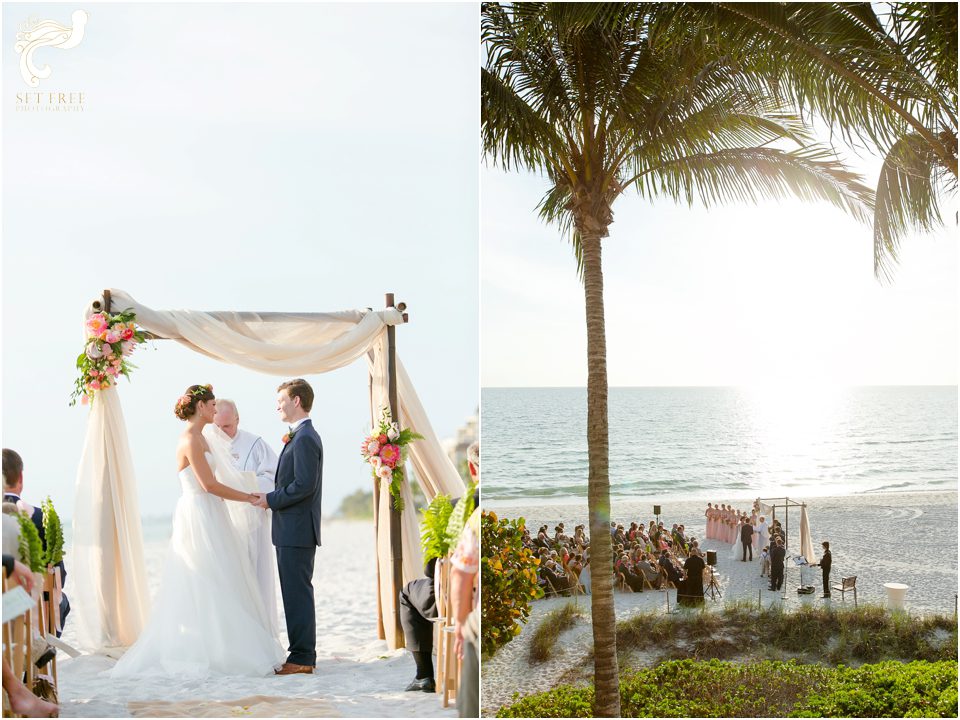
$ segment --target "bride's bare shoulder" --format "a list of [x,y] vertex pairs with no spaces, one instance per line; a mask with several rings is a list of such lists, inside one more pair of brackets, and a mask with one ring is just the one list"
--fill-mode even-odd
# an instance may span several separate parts
[[189,432],[185,432],[180,435],[176,452],[178,471],[182,470],[191,465],[190,456],[204,451],[204,445],[202,437]]

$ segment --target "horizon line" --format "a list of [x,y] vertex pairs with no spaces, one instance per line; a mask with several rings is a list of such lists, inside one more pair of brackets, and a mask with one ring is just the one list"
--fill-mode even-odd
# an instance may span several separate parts
[[[789,384],[758,383],[760,384],[728,384],[724,385],[708,384],[674,385],[607,385],[608,389],[679,389],[712,388],[747,388],[792,386]],[[902,383],[868,384],[859,385],[855,384],[832,383],[826,386],[849,388],[889,388],[893,387],[958,388],[958,383]],[[587,389],[587,385],[481,385],[481,390],[495,389]],[[791,385],[807,385],[802,383],[795,383]]]

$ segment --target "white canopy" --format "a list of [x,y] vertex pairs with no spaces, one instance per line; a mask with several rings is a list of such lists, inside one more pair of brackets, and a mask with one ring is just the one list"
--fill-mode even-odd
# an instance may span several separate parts
[[[75,609],[81,646],[91,650],[128,646],[136,640],[145,622],[149,605],[135,476],[121,407],[116,387],[99,392],[91,408],[84,448],[78,472],[72,563],[72,574],[83,579],[75,585]],[[113,311],[130,310],[136,313],[138,326],[158,336],[173,339],[209,357],[268,374],[289,377],[324,373],[344,366],[366,354],[371,378],[371,417],[378,418],[382,408],[388,407],[387,327],[404,321],[396,309],[323,313],[255,313],[180,311],[158,311],[144,306],[121,290],[111,290]],[[440,493],[458,497],[466,490],[461,478],[441,447],[411,381],[398,357],[397,374],[400,422],[425,438],[409,445],[409,457],[428,501]],[[389,619],[396,610],[397,598],[393,587],[388,516],[390,496],[385,484],[380,495],[378,537],[378,573],[385,634],[391,650],[402,643]],[[401,517],[404,583],[422,575],[418,522],[409,486],[405,483],[401,491],[406,505]],[[95,311],[92,303],[85,309],[84,320]]]

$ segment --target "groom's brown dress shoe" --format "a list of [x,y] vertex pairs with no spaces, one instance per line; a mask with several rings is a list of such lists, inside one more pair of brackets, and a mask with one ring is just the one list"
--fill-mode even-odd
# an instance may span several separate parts
[[314,666],[301,665],[287,662],[286,661],[280,669],[275,670],[276,675],[308,674],[313,674],[314,670]]

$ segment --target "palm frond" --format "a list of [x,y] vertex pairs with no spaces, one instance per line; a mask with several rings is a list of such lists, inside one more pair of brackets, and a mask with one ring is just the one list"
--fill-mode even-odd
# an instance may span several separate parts
[[937,159],[920,136],[913,134],[904,137],[892,147],[885,157],[877,187],[874,220],[874,270],[876,277],[890,281],[892,277],[892,266],[897,262],[900,241],[910,229],[932,230],[941,224],[938,196]]
[[819,200],[826,201],[862,222],[870,222],[874,200],[874,191],[862,183],[860,176],[846,169],[827,148],[813,146],[790,152],[769,148],[743,148],[683,157],[653,168],[633,180],[639,194],[648,197],[664,195],[691,205],[697,200],[707,207],[732,201],[754,203],[765,197],[781,199],[792,196],[808,201]]

